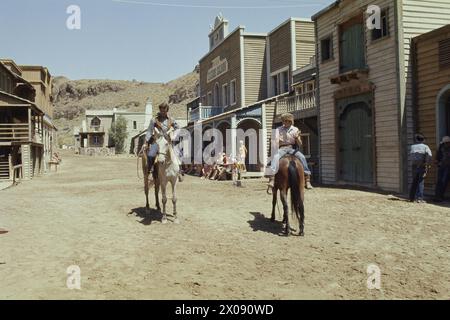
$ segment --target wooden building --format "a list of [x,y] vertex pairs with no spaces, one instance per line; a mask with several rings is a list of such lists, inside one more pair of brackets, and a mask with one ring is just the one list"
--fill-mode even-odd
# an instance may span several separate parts
[[[314,54],[314,25],[311,20],[290,18],[268,33],[248,33],[242,25],[228,34],[228,21],[219,15],[209,35],[210,43],[210,51],[199,61],[200,79],[199,97],[188,104],[188,129],[193,133],[194,125],[201,126],[204,133],[207,129],[217,129],[222,133],[224,146],[230,146],[229,150],[222,150],[235,157],[239,140],[244,140],[248,151],[246,162],[248,170],[261,175],[270,153],[270,139],[275,117],[276,101],[280,96],[288,95],[292,87],[293,71],[310,63],[310,59]],[[242,132],[256,132],[256,136],[238,136]],[[257,153],[258,161],[249,158]]]
[[[56,129],[46,114],[37,103],[40,92],[36,90],[32,83],[24,79],[22,67],[17,65],[11,60],[0,60],[0,179],[5,179],[12,180],[20,176],[26,179],[30,179],[37,175],[45,172],[46,166],[46,152],[51,152],[56,133]],[[51,128],[46,131],[46,127]]]
[[[417,37],[413,39],[414,75],[414,81],[413,86],[415,94],[413,99],[414,103],[415,126],[418,132],[424,134],[427,139],[427,143],[430,147],[434,155],[436,154],[441,140],[445,136],[450,136],[450,24],[443,27]],[[426,180],[426,188],[428,193],[433,193],[435,188],[437,167],[433,166]]]
[[[410,62],[411,49],[410,44],[413,37],[437,28],[448,22],[450,11],[450,5],[441,0],[338,0],[313,16],[317,41],[316,55],[318,87],[320,154],[320,167],[322,183],[358,185],[398,192],[406,191],[409,177],[408,147],[412,142],[415,129],[413,120],[412,103],[412,70]],[[374,13],[368,6],[377,6],[380,10],[380,28],[374,29],[367,27]]]

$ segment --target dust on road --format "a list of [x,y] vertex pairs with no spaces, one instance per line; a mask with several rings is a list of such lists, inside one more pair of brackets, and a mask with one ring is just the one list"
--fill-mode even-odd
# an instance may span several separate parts
[[[5,227],[11,232],[0,236],[0,299],[299,299],[382,299],[415,298],[450,299],[450,207],[427,204],[422,205],[390,200],[384,195],[359,191],[319,188],[306,192],[306,237],[280,237],[281,223],[270,223],[271,197],[265,194],[265,180],[245,180],[242,188],[233,187],[231,182],[211,182],[188,176],[178,187],[178,210],[181,224],[160,224],[160,214],[155,211],[146,214],[142,182],[136,179],[136,159],[123,157],[93,158],[65,154],[60,171],[0,192],[0,227]],[[381,269],[381,290],[368,290],[367,285],[367,266],[374,263]],[[81,290],[68,290],[66,268],[77,264],[81,270]]]

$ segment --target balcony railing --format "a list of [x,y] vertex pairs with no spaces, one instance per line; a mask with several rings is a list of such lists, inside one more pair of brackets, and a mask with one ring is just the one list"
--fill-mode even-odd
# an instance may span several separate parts
[[28,124],[22,124],[4,123],[0,123],[0,142],[23,142],[30,141],[30,135],[29,137],[30,132]]
[[224,109],[223,107],[208,106],[204,106],[200,105],[196,109],[190,110],[188,116],[188,122],[194,122],[206,119],[220,114],[223,113]]
[[85,129],[81,128],[80,131],[82,133],[97,133],[95,132],[101,133],[105,132],[104,130],[104,126],[91,126]]
[[281,98],[281,99],[276,101],[276,113],[278,114],[287,113],[291,113],[297,111],[309,110],[316,108],[316,90],[308,92],[301,94],[297,94]]

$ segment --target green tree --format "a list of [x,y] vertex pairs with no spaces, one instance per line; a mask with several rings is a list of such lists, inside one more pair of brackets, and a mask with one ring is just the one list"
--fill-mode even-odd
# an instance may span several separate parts
[[119,116],[116,121],[112,124],[110,132],[110,136],[113,142],[114,142],[115,148],[116,153],[122,153],[126,150],[124,150],[125,140],[126,139],[128,135],[127,130],[127,123],[126,119],[122,116]]

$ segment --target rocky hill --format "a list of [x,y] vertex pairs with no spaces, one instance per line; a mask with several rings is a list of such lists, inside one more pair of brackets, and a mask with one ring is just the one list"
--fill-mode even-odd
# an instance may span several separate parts
[[171,114],[175,117],[186,117],[186,103],[196,96],[196,87],[199,81],[198,68],[194,71],[167,83],[149,83],[137,81],[105,80],[71,80],[65,77],[55,77],[53,80],[53,101],[55,106],[54,119],[59,131],[59,143],[69,145],[73,144],[73,128],[80,125],[84,115],[85,110],[94,109],[111,109],[116,108],[124,110],[144,112],[147,99],[151,98],[154,107],[153,111],[156,112],[159,104],[163,102],[168,102],[171,106]]

